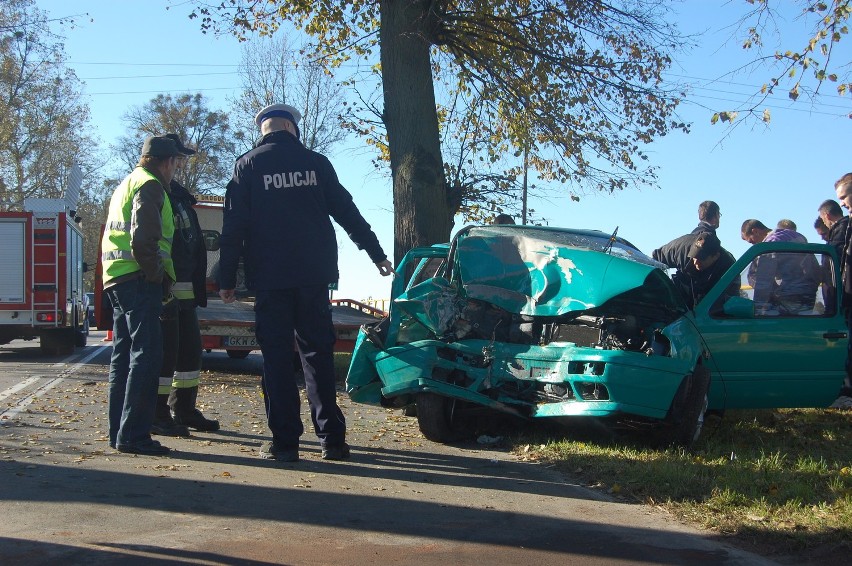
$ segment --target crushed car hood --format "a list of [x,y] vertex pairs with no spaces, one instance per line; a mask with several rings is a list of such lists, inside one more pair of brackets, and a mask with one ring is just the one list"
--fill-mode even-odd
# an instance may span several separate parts
[[555,317],[596,308],[633,290],[647,287],[646,300],[678,310],[682,308],[669,279],[661,269],[663,265],[646,256],[628,242],[601,232],[586,230],[556,230],[539,227],[509,226],[484,226],[465,229],[455,237],[449,257],[449,272],[446,278],[438,277],[415,286],[396,300],[399,305],[422,321],[429,318],[433,329],[446,328],[454,300],[477,299],[519,315]]

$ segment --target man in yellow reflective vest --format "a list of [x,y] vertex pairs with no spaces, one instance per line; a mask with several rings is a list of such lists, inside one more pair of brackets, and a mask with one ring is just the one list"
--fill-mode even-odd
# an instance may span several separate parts
[[113,346],[109,375],[109,445],[123,452],[147,455],[165,455],[169,449],[150,437],[154,417],[158,380],[163,354],[160,318],[163,303],[170,295],[175,276],[171,253],[174,225],[173,214],[166,192],[181,155],[174,141],[165,137],[151,136],[145,139],[138,164],[113,193],[101,244],[104,288],[113,306]]
[[[164,360],[160,375],[156,411],[151,433],[166,436],[189,436],[189,428],[203,432],[219,430],[218,420],[206,418],[196,406],[201,365],[202,343],[196,307],[204,307],[207,303],[206,288],[207,254],[199,221],[193,206],[197,201],[186,188],[172,179],[168,196],[172,208],[175,227],[172,252],[176,281],[172,289],[173,300],[164,305],[161,320],[163,338]],[[194,150],[185,147],[177,134],[167,134],[176,144],[183,157],[182,162],[195,154]]]

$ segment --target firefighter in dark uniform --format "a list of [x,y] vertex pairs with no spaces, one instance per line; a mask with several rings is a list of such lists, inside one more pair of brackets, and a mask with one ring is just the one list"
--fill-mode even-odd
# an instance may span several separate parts
[[[201,431],[217,431],[220,427],[218,420],[207,419],[196,406],[201,365],[202,344],[196,307],[207,305],[206,288],[207,255],[199,222],[193,205],[198,201],[181,185],[172,179],[168,196],[173,210],[175,228],[172,249],[172,258],[175,266],[176,280],[172,288],[172,300],[164,304],[161,319],[163,342],[163,363],[160,373],[157,409],[151,433],[170,436],[189,436],[189,428]],[[194,150],[186,148],[176,134],[168,134],[185,158],[195,154]]]
[[226,303],[234,301],[237,267],[240,256],[244,256],[248,286],[255,291],[256,334],[264,359],[262,384],[272,441],[261,446],[260,457],[282,461],[298,461],[299,438],[304,431],[300,415],[300,399],[293,368],[294,337],[301,360],[314,430],[321,441],[323,459],[338,460],[350,457],[345,438],[345,419],[337,404],[333,359],[334,332],[328,296],[328,285],[338,280],[337,243],[331,219],[341,226],[359,248],[365,250],[383,276],[393,274],[393,269],[369,224],[363,218],[347,190],[341,185],[328,158],[304,147],[299,140],[299,112],[289,105],[275,104],[260,110],[255,119],[262,135],[255,148],[238,158],[227,190],[220,253],[219,294]]

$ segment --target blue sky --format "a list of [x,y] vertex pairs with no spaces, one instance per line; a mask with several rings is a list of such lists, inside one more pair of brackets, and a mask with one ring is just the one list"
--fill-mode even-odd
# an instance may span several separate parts
[[[745,0],[691,0],[680,6],[679,26],[684,33],[703,33],[694,52],[678,58],[671,72],[682,80],[700,83],[691,102],[681,106],[680,115],[693,126],[690,134],[672,134],[647,147],[652,163],[659,168],[659,188],[608,194],[585,194],[575,203],[566,195],[531,200],[530,206],[546,217],[552,226],[615,230],[647,253],[696,226],[698,202],[709,199],[720,203],[723,221],[718,232],[724,246],[738,257],[748,246],[738,235],[743,220],[756,217],[772,228],[781,217],[793,219],[810,242],[819,240],[812,227],[820,202],[834,197],[833,182],[852,169],[848,137],[852,132],[850,99],[836,97],[830,87],[815,106],[801,99],[793,105],[782,90],[769,103],[773,116],[770,126],[742,124],[730,133],[720,125],[710,126],[711,107],[728,107],[771,77],[767,70],[722,77],[752,57],[728,40],[737,17],[744,12]],[[163,0],[92,0],[70,3],[65,0],[37,0],[37,5],[55,17],[86,13],[74,28],[63,30],[69,64],[84,82],[98,136],[109,144],[125,131],[120,117],[129,107],[142,105],[159,93],[203,92],[213,107],[227,108],[226,98],[238,88],[239,44],[233,38],[202,35],[198,22],[187,18],[193,2],[170,2]],[[392,257],[393,231],[390,180],[375,173],[360,140],[353,139],[330,155],[341,179],[376,232],[388,255]],[[357,299],[388,297],[391,282],[378,275],[367,258],[339,230],[341,282],[336,297]],[[784,31],[805,38],[803,25],[792,17],[782,23]],[[849,45],[842,44],[848,62]]]

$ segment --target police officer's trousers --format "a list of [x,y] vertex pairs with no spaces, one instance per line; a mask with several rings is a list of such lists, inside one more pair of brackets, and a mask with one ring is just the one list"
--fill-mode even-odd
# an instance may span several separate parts
[[313,426],[323,445],[337,445],[345,442],[345,420],[337,404],[333,354],[334,336],[327,286],[320,285],[279,290],[258,291],[255,304],[256,332],[263,356],[263,386],[268,424],[276,444],[285,448],[298,447],[299,438],[304,431],[300,415],[300,398],[293,365],[294,336],[301,358]]

